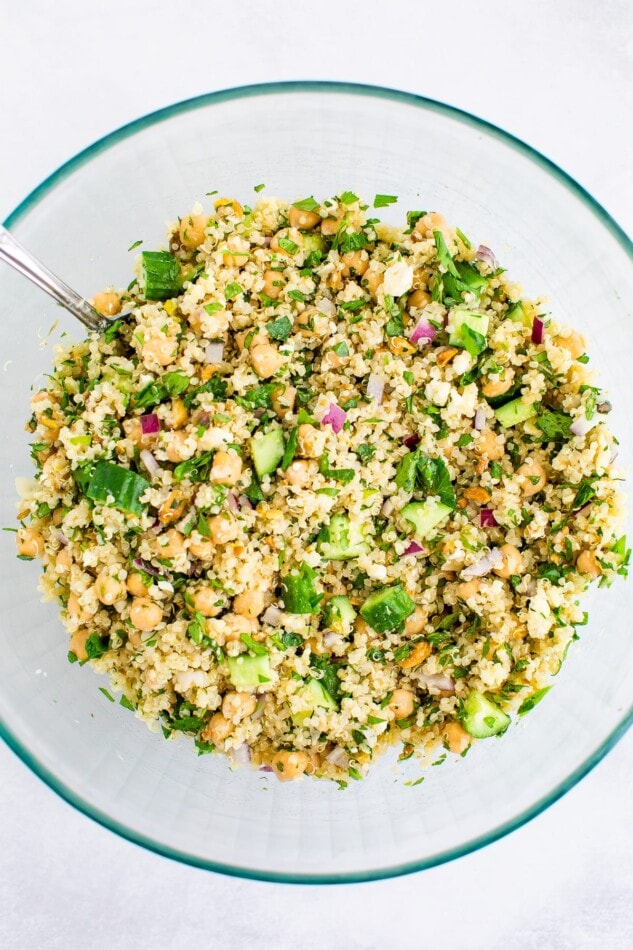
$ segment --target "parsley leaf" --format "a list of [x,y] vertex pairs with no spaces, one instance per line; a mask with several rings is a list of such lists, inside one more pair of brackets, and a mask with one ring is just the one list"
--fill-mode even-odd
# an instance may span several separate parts
[[226,286],[224,292],[225,298],[227,301],[231,301],[238,296],[243,293],[243,289],[239,283],[233,282],[229,282]]
[[373,204],[374,208],[380,208],[385,207],[394,203],[398,200],[397,196],[392,195],[376,194],[374,198]]
[[572,417],[564,413],[542,410],[534,421],[536,426],[542,431],[541,441],[563,441],[567,440],[571,437],[570,428],[572,421]]
[[271,338],[283,342],[285,342],[291,334],[293,326],[292,322],[287,316],[283,316],[272,322],[266,325],[266,330]]
[[319,468],[319,473],[323,475],[334,479],[344,484],[348,484],[354,477],[355,473],[354,469],[332,469],[329,465],[329,457],[325,452],[320,459]]
[[315,200],[313,196],[309,197],[293,203],[293,207],[297,208],[299,210],[309,212],[313,212],[319,208],[319,203]]

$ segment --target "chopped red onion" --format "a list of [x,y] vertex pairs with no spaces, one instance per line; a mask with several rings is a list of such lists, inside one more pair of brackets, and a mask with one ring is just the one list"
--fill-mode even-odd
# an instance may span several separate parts
[[595,417],[589,421],[584,414],[574,420],[574,421],[570,426],[569,430],[575,437],[583,437],[600,421]]
[[54,533],[55,537],[61,546],[62,545],[64,547],[68,545],[69,541],[60,529],[56,529]]
[[251,760],[251,752],[248,743],[244,743],[230,752],[230,758],[235,765],[242,766],[248,765]]
[[403,445],[410,449],[414,449],[421,441],[420,436],[415,433],[412,433],[406,437],[403,441]]
[[269,765],[264,765],[259,768],[259,772],[271,773],[273,772],[273,768]]
[[204,359],[205,363],[215,365],[222,363],[224,352],[224,343],[209,343],[205,350]]
[[418,544],[415,542],[411,542],[408,546],[403,553],[405,556],[416,555],[423,552],[424,549]]
[[155,566],[139,557],[133,559],[133,565],[139,570],[141,570],[151,576],[157,576],[161,573]]
[[426,320],[421,319],[415,327],[410,336],[409,339],[412,344],[418,344],[419,342],[428,343],[434,339],[438,332],[436,328]]
[[250,510],[254,509],[255,507],[248,497],[242,494],[238,497],[238,501],[240,508]]
[[480,260],[488,264],[492,271],[496,271],[499,265],[495,254],[487,246],[481,245],[477,248],[476,255],[476,259]]
[[420,685],[432,688],[442,692],[447,692],[454,693],[455,689],[455,681],[451,678],[443,674],[418,674],[416,678]]
[[209,426],[211,419],[210,414],[206,411],[202,411],[196,415],[195,420],[196,424],[205,428]]
[[473,426],[475,430],[480,431],[484,429],[485,425],[485,411],[483,407],[479,407],[476,411],[473,420]]
[[499,548],[494,548],[473,564],[465,568],[461,573],[461,577],[465,580],[485,576],[493,570],[502,567],[503,563],[503,554]]
[[141,428],[143,435],[151,435],[159,433],[160,429],[160,421],[158,415],[154,413],[150,413],[140,417]]
[[492,528],[497,526],[497,522],[494,513],[491,509],[483,508],[480,511],[480,527],[485,528]]
[[267,695],[263,695],[265,696],[259,698],[256,708],[254,712],[251,716],[251,720],[256,720],[260,719],[264,712],[268,699]]
[[573,514],[576,516],[582,514],[586,515],[589,510],[590,510],[592,506],[592,502],[590,501],[577,510]]
[[349,766],[349,756],[343,748],[336,746],[326,757],[326,761],[335,767],[345,770],[347,770]]
[[366,392],[368,397],[375,400],[380,403],[382,401],[384,393],[385,382],[384,378],[372,372],[370,374],[368,379]]
[[532,343],[537,344],[542,344],[543,340],[544,330],[544,323],[539,317],[535,317],[533,321],[531,339]]
[[163,470],[149,450],[144,449],[140,451],[140,459],[150,475],[152,479]]
[[271,605],[266,609],[261,618],[263,622],[271,626],[277,627],[280,625],[283,618],[283,611],[278,607]]
[[237,496],[233,492],[229,492],[226,498],[227,506],[231,511],[235,512],[239,511],[240,506],[239,505]]
[[380,510],[380,514],[384,517],[389,517],[394,510],[394,506],[392,498],[387,498],[383,503]]
[[321,425],[331,425],[333,431],[337,434],[341,431],[345,423],[347,417],[345,411],[339,407],[335,402],[330,403],[327,411],[321,419]]

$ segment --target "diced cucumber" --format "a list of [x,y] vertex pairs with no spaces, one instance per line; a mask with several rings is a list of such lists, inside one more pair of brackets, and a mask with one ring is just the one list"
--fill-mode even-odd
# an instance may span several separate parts
[[519,301],[511,306],[506,315],[506,319],[521,323],[527,328],[532,329],[533,319],[527,312],[521,300]]
[[304,711],[292,714],[292,720],[295,725],[300,725],[318,708],[323,708],[327,710],[338,710],[338,706],[333,698],[320,681],[310,677],[298,693],[310,706],[309,710]]
[[179,262],[172,254],[166,251],[144,251],[142,254],[141,281],[146,300],[164,300],[178,295],[182,290],[182,281]]
[[367,623],[378,633],[391,631],[400,626],[415,609],[415,604],[400,584],[382,588],[369,595],[360,608],[360,613]]
[[466,348],[466,335],[464,331],[464,326],[468,328],[485,339],[488,331],[489,323],[489,318],[487,314],[461,307],[453,307],[449,313],[449,321],[448,325],[449,337],[449,343],[453,346]]
[[328,600],[324,609],[324,622],[326,626],[335,632],[346,636],[351,632],[354,620],[356,616],[356,612],[349,599],[345,596],[337,595]]
[[325,241],[323,235],[317,232],[302,232],[303,240],[303,246],[307,255],[316,251],[321,252],[325,252]]
[[236,657],[229,657],[227,661],[229,668],[229,677],[233,686],[237,689],[252,688],[257,687],[272,680],[274,675],[270,663],[269,654],[253,656],[249,654],[243,654]]
[[482,693],[473,690],[468,695],[463,705],[461,720],[463,726],[469,734],[475,738],[486,738],[503,733],[508,727],[510,723],[510,717],[494,703],[486,698]]
[[316,586],[316,581],[319,575],[309,564],[303,561],[298,571],[290,572],[283,577],[281,582],[282,594],[285,609],[290,613],[299,614],[312,614],[318,611],[323,595],[318,593]]
[[283,459],[285,448],[284,434],[282,428],[275,428],[262,435],[256,436],[250,440],[250,449],[257,476],[261,478],[275,471]]
[[346,560],[358,557],[363,554],[369,553],[370,545],[366,540],[361,526],[351,520],[347,515],[339,513],[333,515],[328,525],[324,525],[318,537],[317,547],[321,555],[328,560]]
[[140,501],[141,497],[150,486],[149,482],[129,469],[111,462],[99,460],[91,471],[90,479],[84,490],[87,497],[100,504],[108,504],[125,512],[137,515],[142,515],[148,507]]
[[498,421],[502,427],[507,428],[524,422],[535,416],[537,412],[535,405],[526,403],[522,398],[517,398],[495,409],[494,413]]
[[428,499],[423,502],[411,502],[403,508],[401,513],[403,518],[413,525],[416,535],[423,539],[429,537],[433,530],[448,518],[451,513],[451,508],[433,499]]

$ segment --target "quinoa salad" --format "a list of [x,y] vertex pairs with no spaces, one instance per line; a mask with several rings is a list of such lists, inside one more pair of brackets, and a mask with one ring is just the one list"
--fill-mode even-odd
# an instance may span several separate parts
[[139,251],[135,278],[125,292],[108,289],[94,297],[94,306],[111,320],[106,330],[74,345],[58,345],[48,385],[31,396],[34,479],[20,485],[18,553],[22,559],[42,558],[42,592],[60,604],[70,661],[108,675],[121,703],[170,740],[184,733],[199,754],[224,754],[234,764],[272,771],[282,782],[307,774],[344,783],[364,777],[373,761],[392,744],[427,763],[499,736],[543,698],[586,617],[580,597],[593,581],[607,587],[628,569],[614,437],[606,424],[611,405],[596,384],[581,334],[553,320],[542,301],[526,299],[487,246],[478,245],[436,212],[409,211],[401,228],[380,223],[375,210],[395,203],[395,195],[376,195],[371,205],[346,192],[319,203],[313,196],[293,202],[258,197],[252,208],[224,197],[169,224],[166,250]]

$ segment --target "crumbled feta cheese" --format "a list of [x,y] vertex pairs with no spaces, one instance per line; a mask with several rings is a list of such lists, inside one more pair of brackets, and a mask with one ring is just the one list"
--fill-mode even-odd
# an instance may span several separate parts
[[411,288],[413,283],[413,267],[407,264],[403,261],[398,261],[393,263],[386,268],[384,273],[383,292],[393,297],[397,297],[401,296]]

